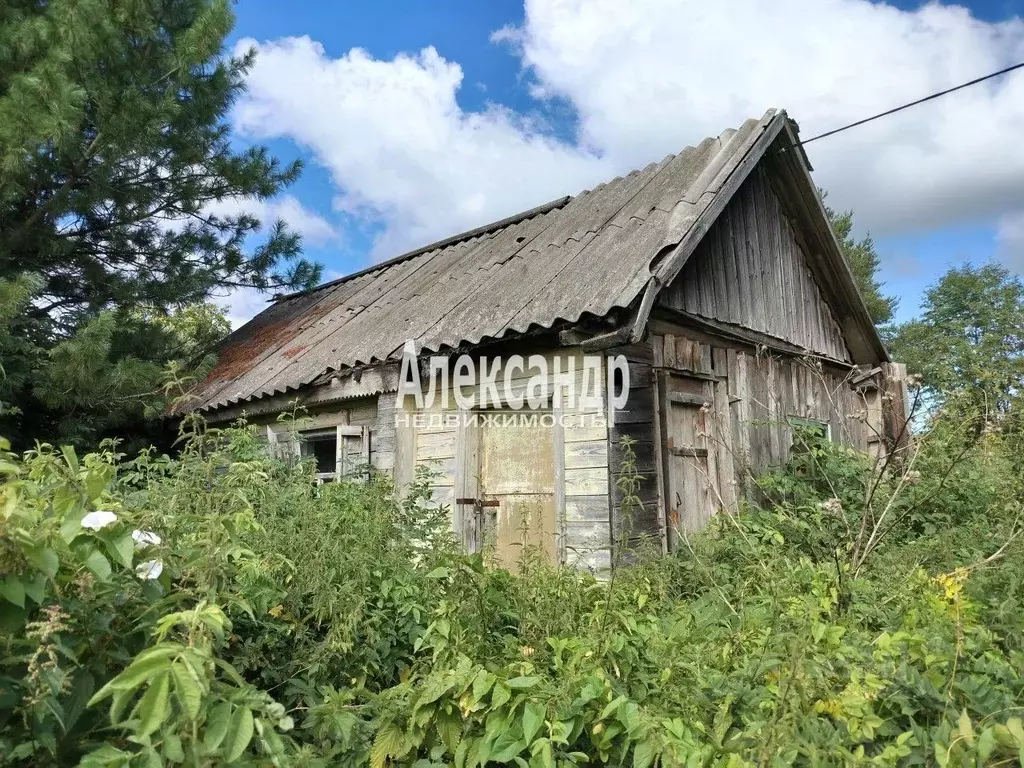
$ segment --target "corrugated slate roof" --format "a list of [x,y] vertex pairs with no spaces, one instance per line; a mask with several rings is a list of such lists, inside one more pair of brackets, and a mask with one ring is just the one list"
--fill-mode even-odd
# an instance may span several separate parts
[[650,263],[661,251],[678,244],[774,119],[786,116],[771,109],[759,120],[749,119],[742,126],[600,186],[416,250],[306,292],[284,296],[226,339],[217,366],[195,392],[193,408],[212,409],[301,387],[330,370],[383,361],[400,354],[408,338],[427,351],[496,339],[537,327],[548,328],[562,321],[574,322],[586,315],[605,316],[615,307],[627,307],[638,297],[651,277]]

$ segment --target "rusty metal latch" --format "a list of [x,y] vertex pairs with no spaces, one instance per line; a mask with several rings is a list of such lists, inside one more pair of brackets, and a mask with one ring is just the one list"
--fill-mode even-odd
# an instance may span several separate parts
[[495,499],[463,498],[456,498],[454,502],[458,505],[472,505],[476,514],[482,514],[484,507],[496,507],[500,506],[500,502]]

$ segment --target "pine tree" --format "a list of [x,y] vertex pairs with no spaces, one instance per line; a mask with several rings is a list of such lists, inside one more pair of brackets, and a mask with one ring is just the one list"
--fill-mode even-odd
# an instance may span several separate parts
[[54,318],[58,332],[74,327],[78,313],[139,304],[164,306],[204,301],[214,286],[304,287],[318,280],[318,269],[297,257],[300,239],[278,222],[259,245],[247,241],[261,225],[252,215],[217,216],[206,213],[209,203],[232,197],[268,198],[298,177],[298,163],[282,167],[262,146],[236,153],[224,117],[241,89],[253,55],[239,59],[221,56],[223,41],[234,21],[227,0],[9,0],[0,12],[0,277],[27,270],[45,280],[33,314]]
[[[211,204],[227,198],[270,198],[298,177],[300,164],[281,165],[263,146],[240,150],[234,146],[226,115],[242,89],[253,55],[225,56],[224,41],[234,22],[229,0],[6,0],[0,6],[0,303],[4,378],[0,386],[0,432],[27,440],[98,434],[111,424],[123,423],[124,403],[132,403],[137,416],[145,409],[141,399],[152,387],[153,371],[174,355],[172,337],[156,320],[206,301],[216,289],[245,285],[265,290],[306,288],[319,280],[320,267],[300,258],[300,238],[279,221],[261,231],[261,222],[247,214],[223,216],[210,213]],[[224,330],[214,322],[205,329],[216,334]]]
[[825,208],[843,253],[849,263],[873,322],[877,325],[885,324],[891,320],[898,303],[897,297],[882,294],[883,284],[877,280],[876,274],[881,262],[870,234],[858,241],[852,236],[853,218],[853,211],[838,213],[830,208]]

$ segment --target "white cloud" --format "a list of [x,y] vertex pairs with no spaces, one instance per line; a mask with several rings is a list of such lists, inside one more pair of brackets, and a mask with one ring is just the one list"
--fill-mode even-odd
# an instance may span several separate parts
[[258,60],[248,79],[249,92],[236,108],[235,123],[241,131],[256,138],[288,137],[311,150],[319,162],[331,171],[339,192],[335,204],[339,209],[386,223],[386,228],[376,247],[376,256],[386,256],[493,220],[612,176],[612,166],[592,154],[552,139],[527,119],[497,106],[481,112],[462,111],[455,98],[464,76],[458,64],[446,61],[432,47],[388,61],[376,60],[358,48],[335,60],[327,56],[320,44],[304,36],[260,44],[250,39],[239,42],[239,49],[258,47]]
[[213,303],[224,309],[232,329],[238,328],[267,307],[271,296],[253,288],[233,288],[212,297]]
[[314,212],[307,209],[293,196],[287,195],[270,200],[260,200],[253,198],[225,198],[210,204],[206,209],[209,213],[221,216],[235,216],[245,213],[254,216],[259,219],[265,228],[270,226],[279,219],[285,221],[293,231],[301,235],[305,245],[321,246],[340,237],[340,233],[323,218]]
[[[243,325],[268,306],[273,297],[273,293],[260,291],[254,288],[230,288],[212,297],[212,302],[225,310],[226,316],[233,330]],[[326,269],[323,274],[322,278],[325,282],[334,280],[343,276],[339,271]]]
[[[499,29],[492,37],[521,58],[538,98],[563,98],[579,112],[579,133],[575,145],[554,140],[538,123],[498,106],[476,112],[463,110],[456,101],[464,72],[431,48],[381,61],[356,48],[335,59],[309,37],[239,42],[240,50],[255,45],[260,53],[234,117],[239,130],[257,139],[288,137],[305,147],[330,171],[337,189],[336,208],[385,224],[374,255],[382,257],[581,189],[657,159],[776,105],[787,108],[807,137],[1024,59],[1024,22],[1018,19],[999,24],[982,23],[963,8],[931,4],[913,12],[866,0],[732,0],[726,4],[695,0],[527,0],[524,27]],[[1024,209],[1024,70],[808,146],[807,150],[833,206],[854,208],[858,225],[880,233],[917,230],[969,219],[995,220]]]
[[[526,65],[537,78],[537,93],[567,98],[580,111],[580,142],[607,150],[618,164],[633,166],[762,113],[767,106],[784,106],[800,125],[806,138],[1024,60],[1024,22],[1018,19],[1001,24],[978,22],[964,8],[931,4],[912,12],[865,0],[732,0],[726,3],[665,0],[527,0],[525,23],[517,42]],[[807,152],[834,204],[854,208],[860,219],[880,231],[914,230],[962,218],[991,215],[1024,205],[1024,70],[807,146]]]

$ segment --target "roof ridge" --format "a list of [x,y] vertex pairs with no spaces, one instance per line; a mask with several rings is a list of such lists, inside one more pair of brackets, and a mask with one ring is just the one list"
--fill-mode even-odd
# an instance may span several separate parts
[[760,119],[750,117],[742,123],[739,129],[727,128],[715,136],[705,137],[697,146],[689,145],[677,152],[667,154],[659,161],[652,161],[645,166],[617,176],[612,179],[598,184],[591,189],[585,189],[575,195],[567,195],[496,221],[447,237],[311,288],[273,297],[272,302],[276,303],[312,294],[348,281],[403,262],[423,254],[493,232],[563,207],[571,201],[593,193],[639,173],[644,173],[706,143],[718,141],[723,148],[737,132],[749,123],[757,123],[773,117],[781,111],[770,107]]
[[344,282],[405,261],[428,252],[442,248],[510,226],[565,206],[574,196],[567,195],[546,203],[490,223],[453,235],[404,253],[386,260],[311,288],[274,297],[272,301],[277,302],[308,295]]

